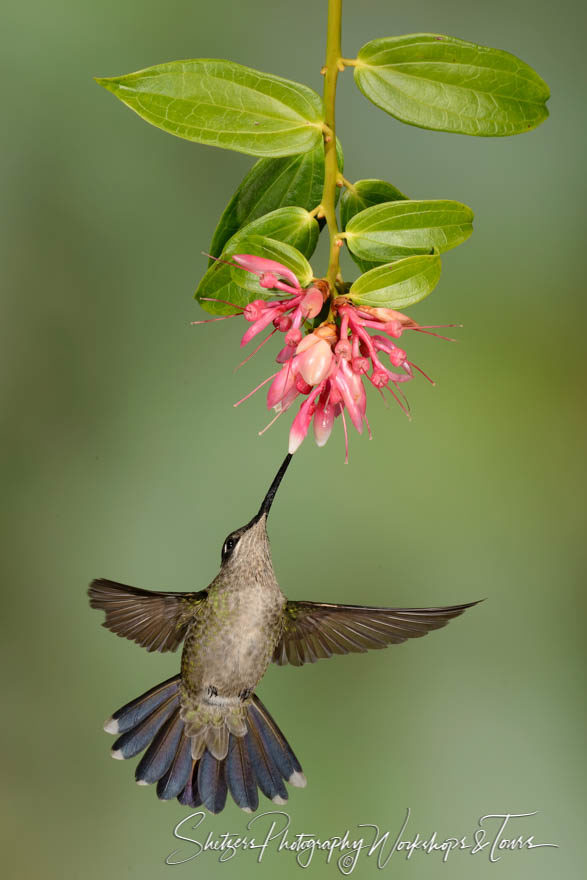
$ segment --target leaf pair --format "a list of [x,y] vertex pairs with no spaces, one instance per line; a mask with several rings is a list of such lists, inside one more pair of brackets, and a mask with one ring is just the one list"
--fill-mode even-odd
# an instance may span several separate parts
[[[363,180],[355,183],[344,193],[341,202],[341,217],[345,238],[352,256],[365,274],[352,285],[350,294],[355,302],[372,306],[376,305],[389,308],[402,308],[417,302],[432,292],[439,279],[441,266],[438,254],[454,247],[466,240],[472,232],[473,211],[463,204],[448,200],[412,201],[391,184],[378,180]],[[392,266],[383,265],[396,260]]]
[[[533,129],[547,117],[548,87],[534,70],[512,54],[446,36],[425,33],[373,40],[362,48],[353,62],[355,82],[369,100],[402,122],[424,128],[476,136],[507,136]],[[321,97],[307,86],[227,61],[216,59],[197,59],[165,63],[124,76],[96,80],[150,123],[185,139],[263,157],[280,157],[311,151],[321,143],[324,126],[324,111]]]

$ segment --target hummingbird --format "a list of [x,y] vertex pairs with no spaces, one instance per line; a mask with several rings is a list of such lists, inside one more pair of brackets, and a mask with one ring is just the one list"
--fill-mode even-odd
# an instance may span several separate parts
[[105,731],[118,736],[110,751],[115,759],[131,759],[145,750],[134,775],[139,785],[156,784],[157,796],[164,801],[176,797],[181,804],[192,807],[202,805],[214,814],[223,810],[229,791],[237,806],[250,813],[258,808],[259,790],[275,804],[285,804],[289,795],[286,786],[305,787],[306,781],[302,768],[288,741],[255,692],[271,661],[277,664],[299,666],[336,655],[378,649],[424,635],[443,626],[478,602],[442,607],[416,608],[388,608],[287,600],[275,576],[267,530],[267,520],[275,495],[293,455],[287,454],[256,515],[247,524],[229,534],[222,546],[220,571],[207,588],[198,592],[165,592],[145,590],[104,579],[93,580],[89,588],[90,606],[106,612],[103,626],[153,652],[175,651],[183,641],[180,672],[118,709],[104,724]]

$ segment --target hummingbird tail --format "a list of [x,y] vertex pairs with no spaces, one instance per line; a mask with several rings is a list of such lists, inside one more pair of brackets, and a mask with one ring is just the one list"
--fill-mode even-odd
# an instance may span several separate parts
[[180,676],[178,675],[158,685],[119,709],[103,726],[108,733],[120,734],[112,748],[113,758],[130,759],[146,749],[134,775],[139,785],[157,784],[157,796],[164,801],[176,797],[181,804],[192,807],[203,805],[214,814],[224,809],[228,790],[238,806],[250,813],[258,808],[258,789],[275,803],[284,804],[288,796],[285,781],[298,788],[307,785],[300,764],[285,737],[261,701],[254,695],[246,707],[246,733],[241,737],[230,732],[226,757],[218,759],[206,747],[199,758],[193,760],[191,737],[186,735],[184,722],[180,715]]

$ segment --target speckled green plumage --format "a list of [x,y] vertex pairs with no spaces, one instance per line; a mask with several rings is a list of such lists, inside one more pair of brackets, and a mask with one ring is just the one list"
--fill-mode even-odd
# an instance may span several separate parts
[[[258,522],[241,535],[233,555],[224,563],[220,572],[207,589],[207,598],[198,604],[186,633],[181,664],[181,716],[194,737],[199,735],[203,745],[219,733],[213,729],[225,725],[234,732],[244,729],[246,706],[271,661],[283,627],[283,610],[287,600],[278,585],[274,574],[266,531],[266,517],[262,516]],[[201,746],[196,742],[193,749],[195,755]]]

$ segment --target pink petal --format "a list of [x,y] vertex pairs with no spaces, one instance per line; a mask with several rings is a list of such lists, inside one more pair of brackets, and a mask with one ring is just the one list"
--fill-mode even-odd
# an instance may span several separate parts
[[283,400],[283,399],[294,386],[295,382],[295,376],[294,372],[291,368],[291,364],[286,364],[279,372],[273,381],[268,391],[267,398],[267,408],[271,409]]
[[316,407],[315,401],[323,390],[326,383],[322,382],[309,396],[301,405],[290,430],[289,443],[289,452],[292,454],[296,452],[306,435]]
[[333,426],[335,414],[335,406],[329,402],[325,403],[321,397],[315,411],[313,423],[315,442],[320,447],[324,446],[329,439]]
[[362,395],[354,379],[354,375],[348,366],[348,362],[343,360],[340,365],[339,369],[334,376],[333,380],[341,394],[345,406],[358,433],[362,433],[363,429],[363,418],[365,410],[364,389],[360,375],[356,377],[362,388]]
[[324,303],[324,299],[321,291],[314,287],[310,288],[302,300],[301,306],[304,316],[310,319],[316,317],[322,309]]
[[232,257],[235,262],[244,269],[258,275],[266,273],[273,273],[285,279],[296,288],[300,290],[300,284],[294,273],[289,269],[276,261],[269,259],[252,255],[243,254],[239,254]]
[[307,433],[313,412],[313,403],[311,398],[307,398],[302,404],[292,424],[289,437],[289,453],[295,453],[303,441]]
[[295,348],[287,345],[277,354],[276,361],[283,364],[290,360],[295,354]]
[[273,321],[274,313],[272,309],[267,309],[264,314],[253,323],[251,325],[242,337],[240,345],[243,347],[253,338],[264,329]]
[[300,393],[295,385],[294,385],[280,402],[275,406],[275,410],[278,411],[285,412],[293,403],[299,395]]

